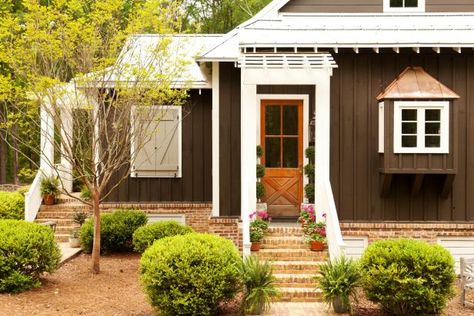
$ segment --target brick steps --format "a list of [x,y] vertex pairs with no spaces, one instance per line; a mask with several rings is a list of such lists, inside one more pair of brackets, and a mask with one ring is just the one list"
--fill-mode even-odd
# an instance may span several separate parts
[[277,280],[276,283],[281,292],[280,301],[291,302],[312,302],[321,301],[321,291],[317,289],[314,281],[314,277],[318,271],[321,263],[325,261],[328,257],[327,251],[319,252],[314,252],[309,250],[309,246],[303,240],[303,231],[301,227],[292,223],[287,225],[283,224],[276,226],[271,225],[262,242],[262,249],[254,253],[262,260],[270,262],[273,268],[273,273]]

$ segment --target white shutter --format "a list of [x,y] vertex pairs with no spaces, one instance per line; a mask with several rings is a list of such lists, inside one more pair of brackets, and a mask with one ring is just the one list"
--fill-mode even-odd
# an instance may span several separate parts
[[151,135],[151,139],[137,152],[132,170],[132,177],[181,177],[181,108],[177,106],[162,106],[160,114],[155,123],[148,123]]

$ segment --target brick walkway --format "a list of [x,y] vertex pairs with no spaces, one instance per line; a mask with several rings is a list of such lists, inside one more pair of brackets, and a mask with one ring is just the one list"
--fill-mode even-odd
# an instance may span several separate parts
[[269,316],[313,316],[342,315],[333,313],[331,308],[328,311],[328,307],[326,304],[318,302],[304,303],[294,303],[278,302],[272,304],[271,310],[264,315]]

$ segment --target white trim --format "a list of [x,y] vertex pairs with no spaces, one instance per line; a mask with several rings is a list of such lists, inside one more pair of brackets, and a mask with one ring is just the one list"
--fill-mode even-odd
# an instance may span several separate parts
[[[257,144],[261,145],[261,115],[261,100],[303,100],[303,163],[303,167],[310,162],[308,160],[305,156],[305,150],[309,145],[309,95],[305,94],[257,94],[257,104],[258,108],[257,115],[257,122],[259,127],[257,131]],[[308,182],[307,177],[303,175],[303,189]],[[309,203],[305,197],[302,203]]]
[[383,5],[383,9],[384,13],[420,13],[425,12],[425,0],[418,0],[418,6],[416,7],[390,7],[390,0],[384,0]]
[[[405,153],[421,153],[444,154],[449,154],[449,101],[394,101],[394,154]],[[401,113],[403,109],[417,109],[417,146],[412,148],[402,147],[401,142]],[[425,147],[425,109],[438,109],[441,111],[440,124],[440,148],[433,148]]]
[[219,80],[220,64],[217,62],[213,62],[212,65],[212,216],[220,216],[220,188],[219,190],[220,182],[220,148],[219,127],[220,123],[219,116]]
[[378,121],[379,126],[378,127],[378,149],[379,153],[384,153],[384,139],[385,135],[384,130],[385,126],[384,121],[384,102],[379,102]]
[[[157,106],[152,106],[150,107],[168,110],[174,110],[178,111],[178,124],[177,128],[178,138],[178,171],[176,176],[155,174],[153,175],[140,174],[140,172],[134,172],[134,166],[130,166],[130,177],[133,178],[182,178],[182,122],[183,118],[182,113],[182,106],[168,105],[161,105]],[[132,132],[132,135],[134,135],[134,124],[136,121],[134,118],[136,114],[136,106],[132,106],[131,111],[131,120],[132,124],[131,128]],[[134,137],[131,137],[131,141],[130,152],[131,155],[136,154],[135,150],[135,146]],[[136,161],[133,157],[131,161]],[[156,172],[160,172],[160,170],[155,170]]]

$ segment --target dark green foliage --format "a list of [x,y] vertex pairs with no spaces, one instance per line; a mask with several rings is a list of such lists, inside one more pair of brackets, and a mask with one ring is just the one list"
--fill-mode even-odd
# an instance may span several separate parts
[[259,261],[258,257],[254,256],[246,257],[239,268],[244,287],[244,303],[245,311],[252,314],[257,314],[269,310],[271,302],[277,297],[279,296],[279,291],[276,285],[276,279],[272,272],[271,264],[267,261]]
[[152,305],[163,315],[215,315],[219,302],[233,297],[239,289],[239,277],[238,266],[241,260],[238,251],[231,241],[215,235],[192,233],[190,234],[164,238],[157,241],[143,253],[141,260],[140,274],[142,283]]
[[314,203],[314,192],[315,188],[313,183],[310,183],[306,184],[304,189],[305,191],[305,195],[310,203]]
[[263,165],[259,164],[257,164],[256,173],[257,178],[261,178],[264,177],[265,173],[265,167]]
[[83,225],[88,217],[88,214],[85,212],[81,212],[75,212],[73,215],[73,219],[74,223],[75,223],[81,226]]
[[310,146],[306,148],[305,153],[305,157],[309,159],[310,163],[314,163],[315,155],[315,148],[314,146]]
[[40,186],[41,194],[44,195],[52,195],[56,197],[60,195],[59,186],[59,182],[58,178],[54,177],[46,177],[41,180]]
[[[309,179],[313,179],[314,178],[315,170],[315,166],[312,164],[307,164],[306,166],[305,164],[304,171],[305,174]],[[310,182],[312,182],[311,180]]]
[[259,144],[256,148],[256,152],[257,158],[261,158],[263,155],[263,149]]
[[[101,215],[101,253],[107,253],[115,251],[129,251],[133,249],[132,241],[135,230],[142,226],[146,225],[148,219],[144,212],[136,210],[118,210],[110,214],[105,214]],[[90,253],[92,252],[93,240],[93,219],[88,219],[81,228],[80,238],[81,240],[81,245],[85,252]]]
[[193,232],[192,228],[188,226],[180,224],[175,221],[161,221],[163,222],[158,222],[138,228],[133,235],[133,240],[134,250],[141,253],[143,252],[157,240],[162,238],[174,236],[179,235],[184,235]]
[[24,208],[25,200],[24,195],[19,192],[6,192],[0,191],[0,219],[14,219],[19,220],[24,219]]
[[263,184],[264,183],[258,182],[256,184],[256,194],[257,200],[260,200],[265,194],[265,188]]
[[44,272],[52,272],[58,267],[60,258],[60,251],[54,239],[53,231],[48,227],[33,223],[23,221],[11,220],[0,220],[0,292],[20,292],[32,288],[40,286],[39,276]]
[[356,262],[343,256],[342,256],[333,260],[329,260],[325,263],[321,265],[319,273],[315,278],[318,288],[323,291],[323,297],[326,303],[331,304],[334,298],[340,298],[345,306],[350,307],[350,298],[354,296],[356,287],[359,285],[361,278],[360,270]]
[[370,245],[365,252],[361,260],[361,268],[364,278],[363,287],[368,298],[376,303],[380,303],[384,310],[393,315],[414,315],[441,314],[449,298],[453,296],[453,286],[456,276],[454,272],[454,259],[447,250],[439,245],[431,245],[422,241],[403,239],[378,241]]

